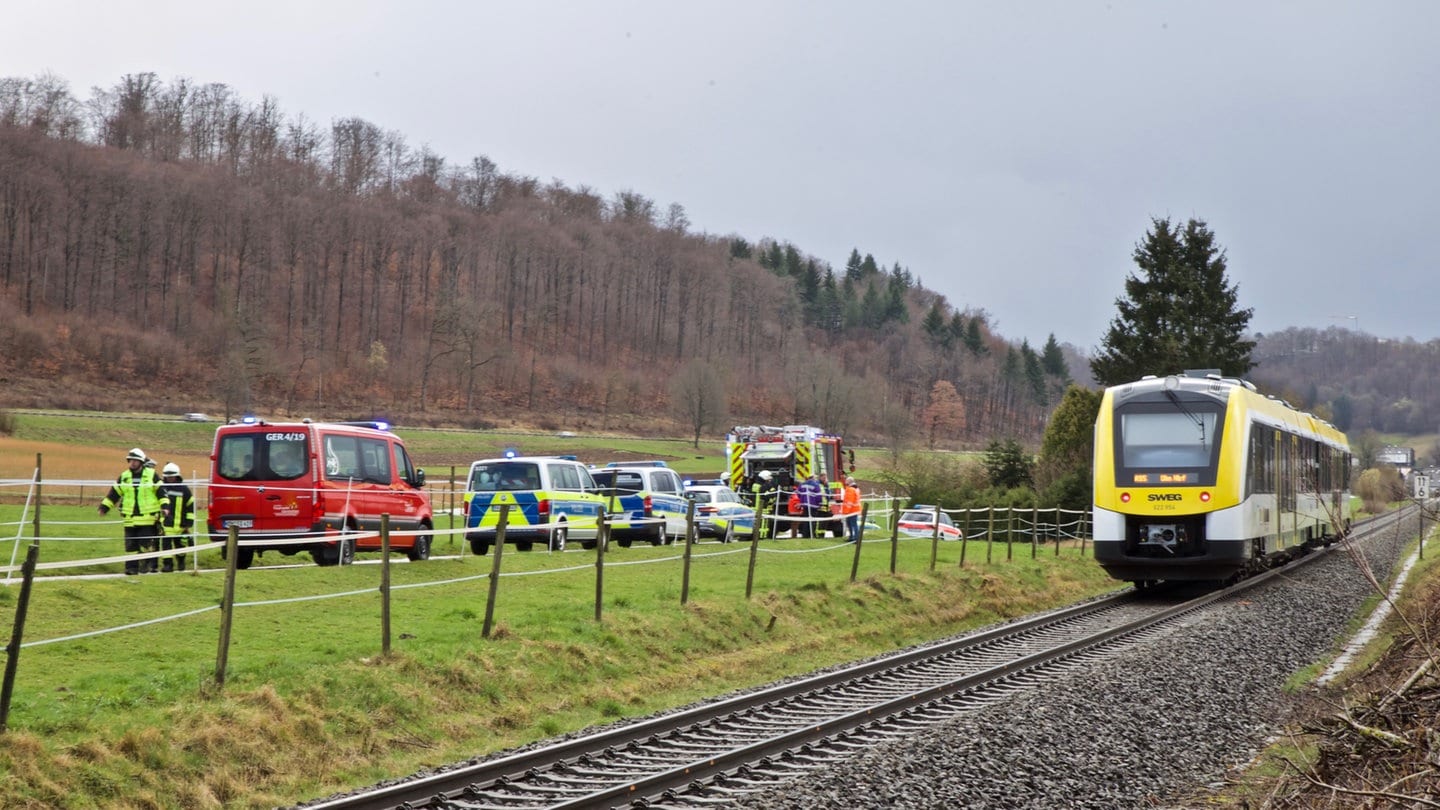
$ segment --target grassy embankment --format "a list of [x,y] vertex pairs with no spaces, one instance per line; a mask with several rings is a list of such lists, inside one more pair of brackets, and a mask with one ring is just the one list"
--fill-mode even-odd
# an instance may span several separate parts
[[[1012,561],[998,545],[988,565],[984,545],[971,545],[962,568],[957,543],[942,543],[936,572],[929,571],[930,542],[901,542],[896,575],[889,574],[890,544],[872,534],[863,549],[858,583],[848,582],[853,548],[817,540],[762,544],[753,599],[743,597],[749,547],[698,546],[688,605],[680,605],[681,564],[675,548],[614,549],[606,557],[602,621],[594,620],[595,552],[504,554],[504,571],[549,573],[501,578],[494,633],[481,636],[492,558],[466,556],[393,566],[392,654],[381,655],[378,555],[360,555],[365,564],[341,568],[271,566],[241,573],[236,599],[248,604],[339,593],[335,598],[247,605],[237,610],[224,687],[215,684],[221,577],[218,573],[43,580],[35,585],[24,640],[33,643],[195,611],[184,618],[23,649],[8,733],[0,737],[0,807],[260,808],[292,803],[419,769],[875,654],[1115,588],[1077,548],[1015,549]],[[154,434],[96,423],[70,436],[29,435],[22,417],[20,440],[45,443],[45,477],[104,478],[130,446],[202,460],[214,428],[165,423]],[[45,506],[41,559],[116,553],[118,533],[94,521],[92,506]],[[513,438],[423,432],[405,435],[417,459],[482,456]],[[0,439],[0,478],[29,474],[35,449]],[[662,458],[661,446],[608,440],[582,452]],[[0,588],[0,622],[13,623],[18,587]],[[12,538],[21,507],[7,504],[0,513]],[[440,554],[452,545],[437,537]]]

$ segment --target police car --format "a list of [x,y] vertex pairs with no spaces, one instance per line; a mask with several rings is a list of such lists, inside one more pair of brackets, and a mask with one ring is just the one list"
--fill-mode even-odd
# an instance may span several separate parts
[[[937,510],[935,506],[917,504],[901,514],[897,526],[899,533],[914,537],[931,538],[935,536]],[[942,510],[937,512],[939,517],[939,537],[943,540],[959,540],[963,538],[963,533],[953,522],[950,516]]]
[[741,537],[748,537],[753,534],[754,520],[754,510],[743,503],[736,492],[727,486],[719,485],[695,485],[686,485],[684,494],[687,499],[695,503],[695,522],[697,535],[701,537],[719,538],[723,542],[732,542]]
[[529,551],[536,542],[542,543],[551,551],[563,551],[570,538],[578,539],[584,548],[593,549],[597,543],[599,517],[606,511],[607,501],[585,466],[578,461],[557,457],[508,456],[474,461],[470,468],[464,497],[466,536],[475,555],[485,555],[496,540],[501,507],[509,505],[504,539],[522,551]]

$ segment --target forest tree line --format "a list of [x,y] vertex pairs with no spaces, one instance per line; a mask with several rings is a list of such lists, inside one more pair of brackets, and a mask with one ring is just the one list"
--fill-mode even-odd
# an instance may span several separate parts
[[5,404],[58,406],[111,401],[117,409],[186,402],[182,410],[281,412],[329,418],[382,411],[410,421],[472,425],[521,423],[621,429],[664,421],[685,427],[672,380],[706,379],[724,400],[713,423],[814,423],[855,435],[947,446],[976,446],[1003,435],[1035,443],[1070,376],[1053,336],[1039,349],[996,336],[983,309],[958,310],[897,263],[887,267],[856,248],[838,270],[783,239],[717,236],[693,229],[681,204],[663,205],[627,189],[607,198],[588,187],[507,174],[482,155],[458,164],[359,118],[338,119],[326,127],[285,115],[271,97],[251,104],[222,84],[199,85],[143,72],[79,99],[55,76],[0,79],[0,363],[12,383]]

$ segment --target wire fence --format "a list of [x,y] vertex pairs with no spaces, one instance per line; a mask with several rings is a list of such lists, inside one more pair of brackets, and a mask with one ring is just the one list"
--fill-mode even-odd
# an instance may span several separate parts
[[[929,570],[936,570],[941,537],[938,518],[930,532],[901,528],[902,499],[875,493],[862,500],[860,541],[795,547],[769,540],[780,526],[802,525],[818,535],[820,526],[835,523],[835,515],[801,516],[755,510],[753,521],[762,531],[750,532],[749,543],[702,543],[697,536],[693,503],[687,511],[684,534],[669,555],[639,559],[607,558],[610,549],[608,520],[600,518],[593,553],[571,549],[563,553],[592,556],[587,562],[535,570],[504,570],[504,528],[510,507],[501,507],[501,525],[490,557],[490,570],[430,581],[391,584],[391,539],[427,534],[468,557],[460,492],[449,486],[432,493],[432,504],[438,499],[437,525],[447,513],[449,526],[415,531],[391,531],[387,514],[379,531],[339,530],[322,538],[337,543],[377,542],[382,547],[375,586],[324,591],[325,579],[316,577],[317,592],[257,601],[235,599],[238,552],[247,546],[313,546],[317,536],[240,535],[235,528],[222,540],[205,533],[203,485],[195,485],[197,505],[196,529],[182,553],[194,561],[194,574],[223,572],[219,604],[28,641],[24,640],[31,590],[35,581],[74,570],[117,576],[126,562],[174,557],[177,550],[154,550],[116,555],[83,553],[117,541],[119,520],[47,520],[46,509],[51,504],[94,505],[108,491],[109,481],[0,481],[0,490],[20,504],[18,520],[0,522],[0,538],[8,536],[12,545],[0,582],[19,586],[11,638],[5,649],[5,676],[0,688],[0,732],[7,728],[10,702],[22,650],[62,644],[218,612],[222,616],[214,685],[223,687],[231,626],[237,615],[256,607],[380,596],[382,610],[381,653],[390,650],[389,614],[391,593],[486,581],[489,587],[483,635],[488,637],[501,608],[500,584],[507,579],[568,574],[593,568],[595,576],[594,619],[602,621],[605,567],[653,566],[681,576],[680,603],[688,602],[693,564],[723,557],[748,554],[744,596],[750,599],[761,558],[772,554],[777,565],[789,555],[835,553],[853,549],[850,581],[861,575],[862,546],[889,543],[889,573],[896,574],[901,548],[930,543]],[[997,560],[1001,548],[1006,560],[1013,559],[1016,547],[1028,543],[1032,558],[1051,542],[1056,556],[1068,545],[1084,556],[1088,513],[1059,509],[996,508],[934,509],[959,527],[959,565],[964,566],[976,543],[983,545],[986,564]],[[224,566],[201,569],[200,563],[218,560]],[[70,541],[91,541],[88,547]]]

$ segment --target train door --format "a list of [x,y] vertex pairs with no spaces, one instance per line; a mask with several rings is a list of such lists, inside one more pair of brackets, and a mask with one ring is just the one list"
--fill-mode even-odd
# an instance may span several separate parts
[[1298,494],[1300,474],[1299,439],[1297,435],[1281,433],[1282,450],[1281,477],[1281,488],[1278,494],[1279,506],[1279,535],[1277,547],[1284,548],[1294,544],[1298,529]]

